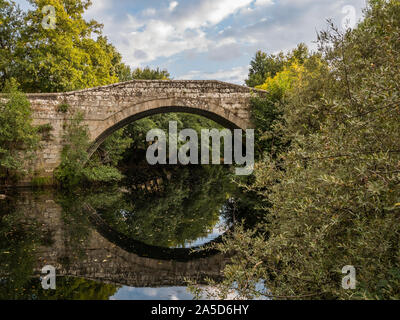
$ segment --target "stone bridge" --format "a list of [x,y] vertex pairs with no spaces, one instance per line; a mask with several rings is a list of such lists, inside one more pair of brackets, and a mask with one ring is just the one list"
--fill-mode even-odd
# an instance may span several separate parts
[[60,156],[63,145],[62,139],[65,125],[77,112],[82,112],[84,119],[84,123],[88,127],[92,144],[91,151],[95,150],[109,135],[133,121],[158,113],[181,112],[196,114],[207,117],[228,128],[239,128],[246,129],[250,127],[250,99],[253,95],[262,92],[247,87],[216,81],[135,80],[127,82],[73,92],[28,94],[33,112],[34,124],[39,125],[51,125],[50,139],[45,141],[34,166],[36,175],[43,177],[52,177],[55,169],[60,163]]

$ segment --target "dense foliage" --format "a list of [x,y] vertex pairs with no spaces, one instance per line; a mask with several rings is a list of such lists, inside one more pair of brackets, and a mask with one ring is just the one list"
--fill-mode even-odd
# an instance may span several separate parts
[[20,31],[23,25],[23,13],[14,3],[2,0],[0,3],[0,88],[2,90],[7,80],[11,79],[15,72],[15,52],[17,44],[16,40],[19,36]]
[[131,141],[114,135],[111,140],[107,142],[102,150],[106,160],[102,162],[99,156],[90,157],[88,150],[90,146],[90,141],[87,127],[83,123],[83,118],[82,114],[77,114],[65,127],[63,141],[64,146],[61,155],[61,163],[55,172],[55,176],[61,187],[66,188],[76,187],[79,183],[84,182],[92,183],[97,182],[103,182],[103,183],[120,181],[123,177],[119,170],[115,167],[122,153]]
[[285,67],[296,61],[302,64],[309,54],[307,46],[303,43],[301,43],[297,46],[298,47],[287,54],[281,52],[277,54],[268,54],[258,50],[255,56],[250,63],[250,67],[248,77],[249,78],[245,81],[247,86],[251,87],[255,87],[263,85],[267,79],[275,77],[277,73],[281,72]]
[[[333,26],[318,35],[322,60],[310,58],[295,74],[281,101],[274,106],[282,115],[265,134],[283,141],[287,146],[274,157],[267,155],[257,164],[255,172],[256,180],[249,188],[259,193],[265,200],[259,205],[264,208],[267,221],[256,230],[239,229],[219,248],[224,252],[235,250],[236,254],[225,271],[225,281],[217,286],[222,297],[234,289],[240,296],[251,297],[260,294],[279,299],[400,299],[400,149],[400,96],[400,43],[398,39],[400,32],[400,2],[391,0],[370,0],[365,13],[365,19],[354,29],[343,34]],[[342,268],[349,264],[356,268],[356,290],[344,290],[341,285]],[[276,79],[270,75],[263,86],[268,90]],[[258,286],[261,280],[264,290]]]
[[[2,1],[1,20],[5,22],[0,25],[0,33],[6,36],[1,40],[6,43],[2,50],[6,51],[4,56],[5,62],[0,64],[0,74],[4,80],[11,77],[16,78],[24,92],[56,92],[80,89],[118,82],[118,75],[125,67],[121,61],[121,56],[101,33],[101,25],[94,21],[86,21],[83,17],[84,11],[91,5],[91,1],[87,0],[62,1],[57,0],[30,0],[32,8],[26,12],[21,12],[13,1]],[[45,16],[42,12],[43,7],[49,5],[55,7],[56,29],[46,29],[41,26]],[[5,85],[2,80],[0,86]],[[13,32],[8,32],[11,27]]]
[[24,170],[26,162],[33,158],[33,153],[36,149],[38,145],[39,139],[36,129],[32,124],[30,104],[25,95],[18,91],[16,83],[14,80],[7,82],[4,91],[3,101],[0,101],[0,182],[11,182],[24,174],[29,173]]
[[152,69],[148,67],[142,68],[137,68],[132,70],[128,67],[124,72],[119,74],[120,81],[139,80],[167,80],[171,77],[169,73],[166,69],[162,70],[160,68]]

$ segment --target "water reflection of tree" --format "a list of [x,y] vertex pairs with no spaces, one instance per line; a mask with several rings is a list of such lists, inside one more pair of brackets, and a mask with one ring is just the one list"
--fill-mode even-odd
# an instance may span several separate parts
[[129,186],[126,194],[108,192],[88,196],[85,200],[116,230],[132,238],[148,244],[167,247],[177,247],[192,242],[198,238],[207,236],[219,220],[220,210],[233,191],[234,187],[231,181],[230,170],[223,166],[189,166],[183,167],[179,166],[152,170],[152,177],[157,176],[163,180],[162,186],[156,193]]
[[23,215],[19,212],[13,212],[5,213],[2,205],[0,217],[0,276],[1,280],[0,291],[0,299],[14,299],[18,297],[23,293],[19,290],[23,285],[29,281],[33,273],[34,259],[34,250],[37,243],[41,241],[37,232],[35,224],[33,221],[29,224],[23,222]]
[[[31,283],[34,272],[34,267],[36,260],[36,248],[41,245],[51,244],[51,232],[48,227],[41,224],[31,216],[26,216],[30,213],[29,206],[32,199],[28,199],[24,196],[15,194],[10,197],[6,200],[1,200],[0,212],[0,299],[30,299],[33,293],[26,290],[25,287],[32,287]],[[40,283],[37,279],[36,285]]]
[[[37,208],[36,198],[37,194],[25,191],[24,194],[15,194],[0,202],[0,300],[31,300],[64,299],[68,300],[91,299],[100,300],[109,298],[117,292],[118,286],[77,278],[57,278],[57,291],[41,289],[40,276],[34,272],[38,257],[37,248],[43,246],[52,246],[55,232],[49,224],[40,223],[32,214]],[[67,245],[71,245],[70,252],[76,252],[81,244],[80,240],[85,238],[88,229],[80,210],[72,205],[73,201],[64,195],[59,198],[64,205],[64,219]]]
[[[32,296],[33,299],[42,300],[107,300],[115,294],[120,287],[116,285],[98,282],[81,278],[69,277],[57,277],[57,290],[43,290],[40,286]],[[37,284],[37,281],[32,281],[32,284]]]
[[[255,192],[249,191],[245,191],[238,187],[235,191],[234,196],[228,199],[222,208],[221,212],[221,216],[224,218],[228,225],[234,225],[238,223],[243,223],[243,225],[246,229],[251,228],[260,223],[265,219],[265,215],[263,213],[259,204],[261,201],[259,196]],[[264,206],[266,207],[270,204],[266,203],[265,202]]]
[[87,242],[88,238],[89,238],[92,227],[86,212],[82,208],[81,196],[77,194],[65,193],[57,193],[57,202],[62,208],[61,216],[63,223],[63,238],[64,244],[67,249],[65,256],[59,258],[62,265],[66,267],[74,260],[84,260],[86,252],[85,247],[81,245]]

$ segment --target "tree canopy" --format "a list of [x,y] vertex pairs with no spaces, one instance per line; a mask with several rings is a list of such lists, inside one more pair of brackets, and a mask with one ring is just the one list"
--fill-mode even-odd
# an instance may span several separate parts
[[[0,27],[3,54],[0,63],[1,86],[4,86],[6,78],[13,77],[17,80],[24,92],[56,92],[74,90],[119,82],[119,75],[126,66],[121,62],[121,56],[102,34],[102,25],[93,20],[87,21],[83,18],[83,14],[92,3],[88,0],[76,0],[72,1],[60,0],[29,0],[33,8],[23,13],[14,2],[3,1],[0,7],[0,14],[3,22]],[[42,22],[46,16],[42,11],[44,7],[49,5],[54,7],[56,20],[55,28],[42,28]]]

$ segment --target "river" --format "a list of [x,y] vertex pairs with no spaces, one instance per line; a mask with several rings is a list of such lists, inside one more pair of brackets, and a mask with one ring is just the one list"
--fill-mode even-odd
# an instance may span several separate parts
[[[205,284],[204,278],[221,279],[221,272],[228,260],[213,249],[204,250],[212,244],[221,240],[222,235],[233,227],[237,212],[238,187],[232,180],[232,169],[222,166],[200,166],[171,168],[167,166],[147,174],[128,175],[122,184],[111,186],[80,188],[71,192],[64,192],[54,189],[28,189],[6,190],[6,197],[0,201],[0,299],[69,299],[73,300],[88,299],[162,299],[192,299],[193,295],[187,289],[187,279],[201,284]],[[49,265],[56,269],[56,289],[43,290],[41,280],[42,268]]]

